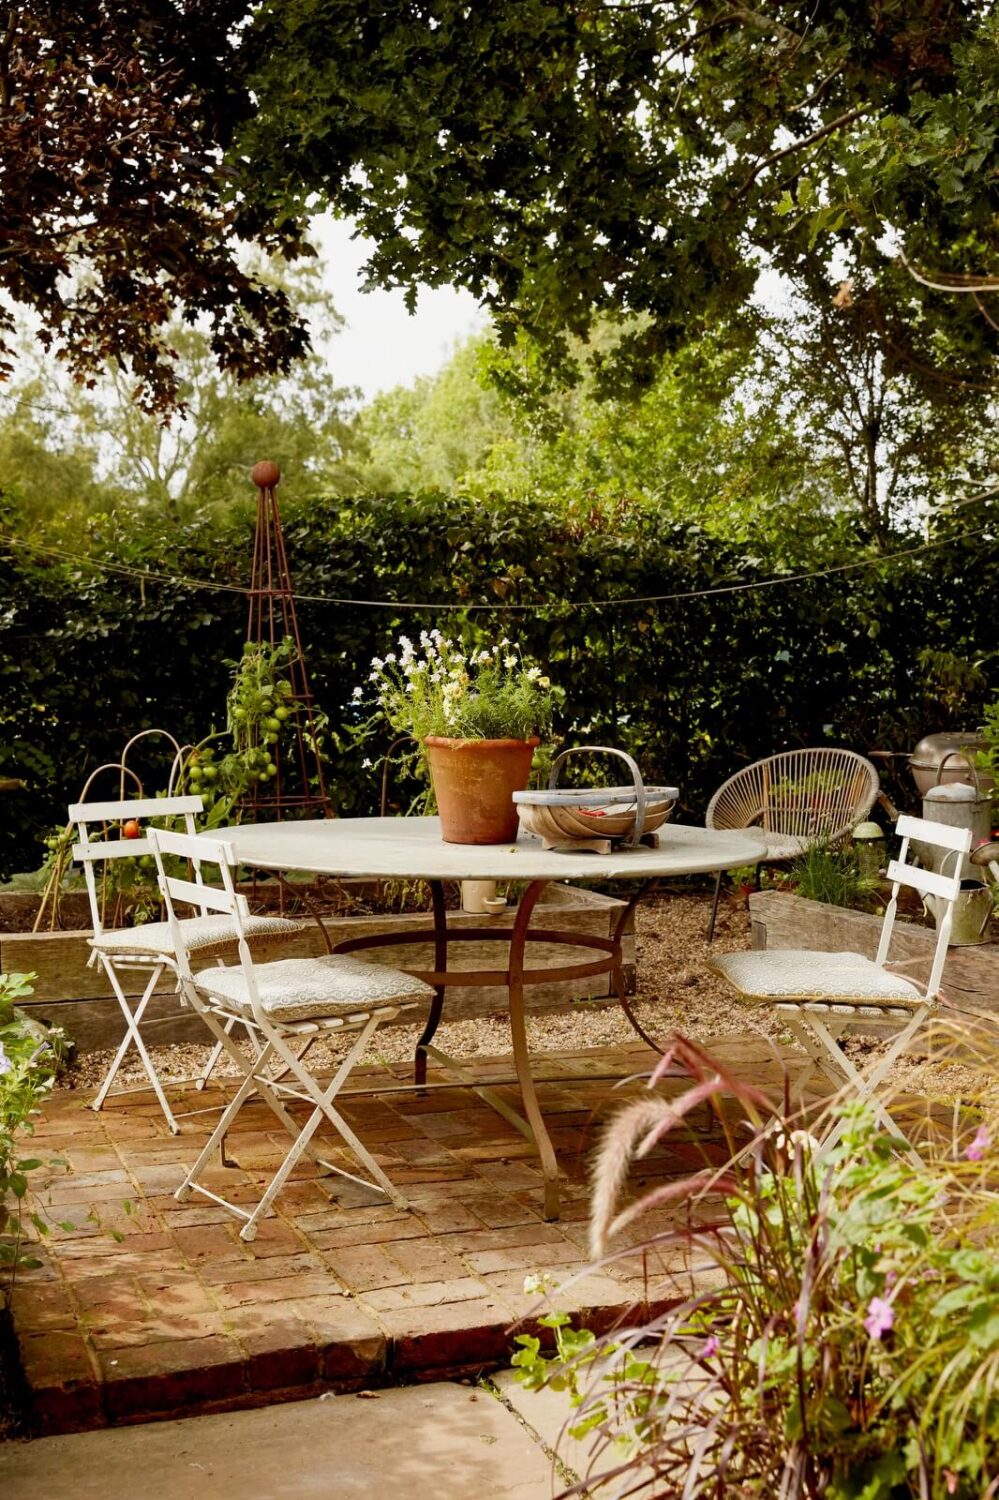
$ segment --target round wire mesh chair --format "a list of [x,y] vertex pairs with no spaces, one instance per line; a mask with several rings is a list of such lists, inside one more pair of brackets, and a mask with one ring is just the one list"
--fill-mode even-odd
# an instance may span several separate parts
[[[815,843],[836,843],[868,816],[878,796],[880,784],[877,768],[863,756],[847,749],[826,747],[786,751],[743,768],[721,786],[709,802],[705,817],[706,828],[720,830],[755,829],[765,834],[768,850],[761,863],[789,862]],[[722,878],[718,873],[706,938],[712,941]]]

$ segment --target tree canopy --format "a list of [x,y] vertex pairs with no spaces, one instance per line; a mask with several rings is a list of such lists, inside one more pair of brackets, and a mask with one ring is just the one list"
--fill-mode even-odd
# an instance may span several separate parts
[[353,0],[136,0],[102,0],[83,8],[57,0],[30,0],[10,9],[0,44],[0,190],[4,196],[0,288],[39,313],[42,337],[57,344],[85,379],[108,356],[128,365],[148,406],[168,406],[177,396],[166,326],[172,313],[207,321],[214,357],[238,376],[283,369],[305,346],[305,331],[282,293],[246,274],[233,245],[239,240],[298,254],[309,212],[329,205],[377,242],[367,270],[373,282],[407,289],[450,283],[470,288],[491,309],[504,339],[529,329],[555,368],[601,318],[622,320],[607,379],[653,380],[660,355],[747,306],[763,266],[790,276],[818,267],[823,296],[834,291],[838,254],[857,263],[858,291],[876,289],[896,348],[947,382],[990,379],[998,329],[977,295],[955,296],[898,272],[897,251],[929,283],[995,270],[999,239],[998,15],[981,0],[778,0],[757,9],[723,0],[518,0],[517,5],[471,5],[462,0],[387,0],[376,8]]
[[[244,0],[101,0],[83,7],[58,0],[28,0],[5,9],[0,36],[0,290],[37,315],[40,340],[68,359],[80,380],[90,380],[109,358],[131,370],[141,402],[150,409],[171,407],[179,395],[166,328],[172,314],[205,321],[216,362],[238,376],[285,369],[307,347],[304,327],[281,288],[265,285],[242,267],[236,243],[240,240],[293,254],[302,245],[295,225],[275,222],[238,191],[224,160],[236,123],[252,109],[239,64],[239,31],[248,11]],[[10,308],[0,303],[0,368],[9,372],[14,320]]]
[[[393,0],[374,8],[325,0],[263,0],[246,47],[259,111],[237,136],[257,194],[277,212],[303,213],[318,198],[351,215],[377,245],[368,268],[373,281],[407,288],[450,281],[469,288],[489,306],[503,335],[525,326],[557,357],[567,352],[566,334],[586,335],[597,317],[627,320],[614,369],[650,378],[661,353],[682,343],[704,320],[732,316],[750,298],[763,265],[794,275],[808,262],[825,265],[831,297],[837,246],[849,251],[886,295],[897,248],[913,263],[970,274],[993,268],[999,244],[999,122],[995,111],[999,26],[993,7],[973,0],[780,0],[758,9],[720,0],[524,0],[514,6],[469,5],[455,0]],[[997,333],[968,297],[947,296],[910,281],[896,299],[907,337],[919,341],[927,318],[950,329],[949,374],[955,379],[994,355]]]

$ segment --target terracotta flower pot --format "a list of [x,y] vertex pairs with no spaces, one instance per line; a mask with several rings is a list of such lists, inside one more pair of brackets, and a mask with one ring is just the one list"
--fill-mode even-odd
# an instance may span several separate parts
[[519,824],[517,809],[512,800],[512,792],[526,788],[538,739],[466,740],[428,735],[424,743],[441,820],[442,837],[445,842],[461,844],[489,844],[508,843],[516,840]]

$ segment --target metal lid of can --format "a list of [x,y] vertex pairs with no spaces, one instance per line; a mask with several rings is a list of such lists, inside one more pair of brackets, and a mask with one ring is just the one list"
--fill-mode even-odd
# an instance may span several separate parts
[[973,731],[957,732],[952,731],[927,735],[921,739],[912,752],[910,758],[910,764],[917,768],[936,769],[944,757],[951,754],[988,748],[987,743],[981,735]]
[[925,794],[922,801],[938,803],[970,803],[982,800],[986,801],[990,800],[988,796],[984,796],[974,787],[965,782],[952,782],[931,787]]

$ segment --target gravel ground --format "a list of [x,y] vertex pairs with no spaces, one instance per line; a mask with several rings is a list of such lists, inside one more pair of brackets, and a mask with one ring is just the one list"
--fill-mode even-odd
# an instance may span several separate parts
[[[700,1042],[735,1033],[763,1035],[782,1045],[795,1045],[780,1016],[766,1007],[739,1006],[730,987],[704,967],[709,951],[721,953],[750,947],[750,925],[745,901],[722,902],[712,948],[704,940],[709,896],[700,894],[674,894],[643,904],[637,911],[637,992],[634,1010],[649,1033],[665,1040],[676,1028]],[[636,1041],[635,1034],[618,1006],[585,1007],[528,1019],[529,1042],[533,1052],[556,1052]],[[968,1097],[977,1092],[981,1076],[968,1067],[933,1063],[915,1053],[895,1065],[890,1085],[905,1092]],[[503,1017],[441,1023],[435,1041],[445,1051],[458,1056],[499,1056],[509,1051],[509,1029]],[[208,1046],[185,1044],[149,1048],[158,1071],[164,1079],[188,1078],[202,1071],[209,1053]],[[420,1031],[416,1026],[398,1025],[380,1030],[368,1058],[393,1062],[409,1062]],[[85,1053],[66,1079],[69,1088],[96,1089],[109,1067],[113,1051]],[[886,1045],[875,1037],[853,1037],[846,1048],[858,1064],[871,1062]],[[336,1042],[319,1042],[309,1054],[319,1072],[341,1054]],[[119,1084],[140,1082],[144,1074],[132,1059],[118,1074]],[[224,1059],[217,1068],[220,1077],[234,1073],[233,1064]]]

